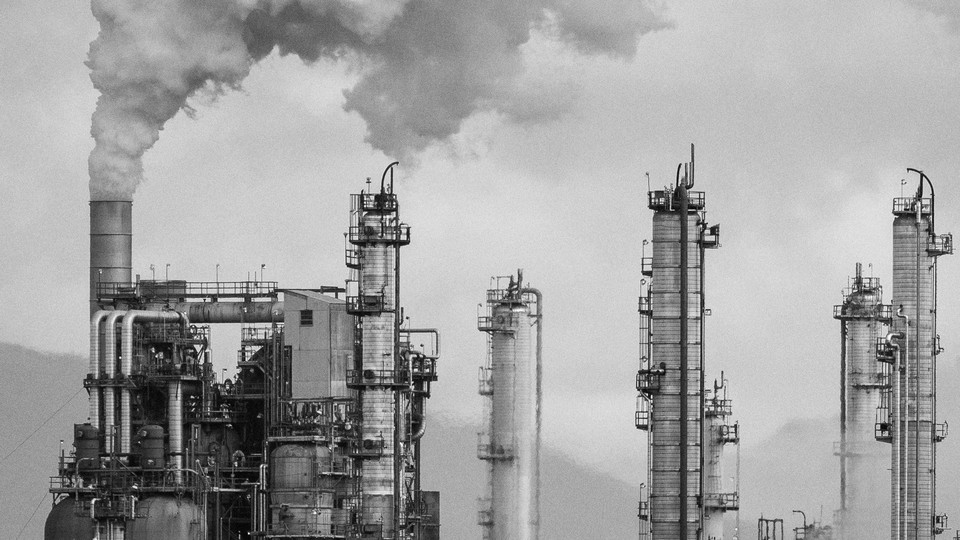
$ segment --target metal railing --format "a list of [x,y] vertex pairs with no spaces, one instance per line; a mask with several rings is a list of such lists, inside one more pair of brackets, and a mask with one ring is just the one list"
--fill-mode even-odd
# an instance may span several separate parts
[[892,317],[892,306],[888,304],[877,304],[870,306],[849,306],[845,304],[835,305],[833,309],[833,317],[836,319],[874,319],[884,321],[889,321]]
[[348,455],[355,458],[366,459],[373,459],[380,458],[384,452],[384,438],[382,436],[372,439],[367,439],[351,441],[348,450]]
[[477,454],[479,459],[484,460],[509,460],[514,458],[514,449],[512,444],[492,443],[486,435],[481,432],[478,436]]
[[638,371],[636,379],[636,390],[642,392],[649,394],[659,392],[661,376],[665,373],[663,369],[657,369],[642,369]]
[[732,414],[732,400],[728,399],[708,399],[704,401],[704,412],[705,416],[726,416]]
[[277,282],[273,281],[195,282],[173,281],[141,280],[133,283],[117,282],[99,282],[96,289],[98,297],[102,299],[143,297],[148,298],[200,298],[215,297],[232,298],[277,297]]
[[[893,208],[892,210],[894,214],[908,214],[916,212],[916,197],[899,197],[893,199]],[[921,204],[921,214],[930,214],[933,208],[932,203],[932,199],[928,198],[922,198],[920,202]]]
[[735,492],[732,493],[705,493],[703,496],[703,503],[705,508],[709,508],[721,510],[739,510],[739,494]]
[[[675,192],[670,190],[659,190],[648,192],[648,207],[652,210],[678,210],[681,204],[676,199],[674,195]],[[699,210],[704,208],[705,204],[705,193],[700,191],[687,191],[688,207],[691,210]]]
[[653,311],[652,306],[651,298],[647,296],[640,296],[638,303],[638,311],[641,315],[648,316],[652,316]]
[[927,247],[926,249],[928,254],[936,256],[953,254],[952,234],[947,234],[933,236],[928,239]]
[[407,370],[403,369],[387,370],[378,370],[366,369],[360,370],[353,369],[347,370],[346,377],[346,383],[349,388],[360,388],[368,386],[377,386],[400,387],[407,386],[411,383]]
[[943,423],[934,423],[934,438],[935,442],[942,442],[947,437],[948,433],[948,424],[945,420]]
[[720,442],[726,444],[738,444],[740,439],[739,434],[739,426],[738,422],[733,424],[723,424],[719,426],[719,430],[718,437]]
[[478,512],[478,517],[477,524],[483,526],[493,526],[494,520],[492,505],[492,500],[489,498],[477,498]]
[[641,274],[648,277],[653,277],[653,257],[642,257],[641,262]]
[[398,207],[398,200],[396,194],[384,192],[377,192],[373,193],[351,194],[351,210],[366,212],[372,211],[390,213],[397,211]]
[[409,244],[410,240],[410,226],[406,224],[401,223],[394,225],[389,225],[385,224],[381,226],[365,225],[358,225],[350,226],[348,232],[348,238],[351,243],[357,245],[361,244],[374,243],[396,244],[403,245]]
[[346,297],[346,310],[349,314],[356,315],[376,315],[382,313],[385,309],[385,300],[383,294],[369,295],[362,294],[360,295]]
[[478,392],[480,395],[487,396],[492,395],[494,392],[492,374],[493,368],[480,367],[478,375]]

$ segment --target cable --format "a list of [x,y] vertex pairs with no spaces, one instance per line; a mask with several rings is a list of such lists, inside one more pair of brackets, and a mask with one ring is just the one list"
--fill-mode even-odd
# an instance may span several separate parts
[[76,393],[67,400],[32,432],[25,438],[12,450],[2,458],[0,458],[0,464],[8,458],[24,445],[27,441],[41,429],[83,391],[83,386]]
[[16,539],[19,540],[19,539],[26,528],[32,520],[38,510],[45,500],[48,494],[44,494],[43,498],[41,500],[35,508],[29,519],[27,521],[21,528],[17,535]]

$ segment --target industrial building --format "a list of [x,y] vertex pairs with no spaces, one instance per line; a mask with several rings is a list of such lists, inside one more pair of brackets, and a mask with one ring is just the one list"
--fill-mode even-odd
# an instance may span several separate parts
[[[91,201],[90,328],[90,370],[83,383],[89,393],[89,421],[75,426],[72,452],[64,452],[50,488],[56,501],[44,528],[46,539],[202,539],[269,538],[399,540],[439,539],[439,492],[422,490],[420,442],[426,425],[425,402],[437,377],[439,334],[435,329],[407,328],[400,315],[400,249],[410,242],[410,227],[401,221],[393,180],[393,163],[384,172],[379,186],[352,196],[346,262],[352,273],[345,287],[281,288],[274,281],[208,282],[142,280],[131,273],[132,201]],[[211,325],[239,323],[241,331],[235,378],[213,370],[209,338]]]

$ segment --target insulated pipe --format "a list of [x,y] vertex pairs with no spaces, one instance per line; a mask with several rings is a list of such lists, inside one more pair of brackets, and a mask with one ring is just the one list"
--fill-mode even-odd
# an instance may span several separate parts
[[[892,340],[896,338],[903,339],[907,336],[905,332],[889,332],[885,338],[886,343],[890,345],[895,351],[894,378],[894,389],[893,408],[895,440],[893,442],[893,476],[895,480],[893,510],[893,537],[900,540],[901,536],[900,491],[901,484],[900,469],[900,449],[901,425],[900,410],[901,406],[900,381],[901,349],[899,345]],[[896,317],[906,318],[899,309]]]
[[[112,383],[117,371],[116,326],[119,320],[125,316],[126,311],[113,311],[105,319],[105,347],[103,364],[106,381]],[[105,386],[103,390],[103,396],[104,418],[103,425],[105,436],[105,453],[110,454],[114,451],[115,435],[114,430],[115,426],[116,388],[112,386]]]
[[270,302],[179,302],[170,304],[171,310],[185,314],[190,321],[196,324],[215,323],[269,323],[282,321],[284,317],[284,303],[280,300]]
[[131,283],[132,238],[132,201],[90,201],[90,293],[89,298],[91,315],[99,309],[97,298],[97,285],[102,282]]
[[174,480],[177,485],[181,484],[183,480],[182,471],[182,457],[183,435],[182,428],[183,424],[182,405],[182,382],[178,380],[168,382],[168,419],[169,451],[171,458],[171,464],[174,471]]
[[[127,378],[132,374],[133,344],[133,327],[138,322],[168,322],[181,321],[181,327],[185,329],[189,324],[189,320],[184,314],[170,311],[154,311],[132,310],[127,312],[123,319],[121,360],[120,375]],[[121,395],[121,419],[120,442],[121,453],[130,453],[131,429],[130,388],[123,388]],[[170,437],[171,449],[176,448],[179,456],[180,448],[174,446],[173,422],[171,418]],[[177,422],[177,430],[182,432],[182,422]],[[176,469],[181,468],[178,462]]]
[[[97,310],[91,318],[90,327],[90,345],[89,374],[92,379],[99,379],[100,375],[100,339],[101,325],[103,321],[111,312],[104,310]],[[100,425],[100,391],[99,387],[93,387],[89,393],[89,420],[92,426],[99,429]]]
[[[541,488],[540,483],[540,457],[542,422],[542,330],[543,323],[542,308],[542,293],[538,288],[521,288],[521,294],[532,294],[535,298],[537,309],[535,316],[537,322],[536,349],[535,353],[536,369],[536,432],[535,436],[536,454],[535,475],[536,473],[534,511],[536,526],[534,540],[539,538]],[[439,353],[439,340],[438,342],[438,355]]]

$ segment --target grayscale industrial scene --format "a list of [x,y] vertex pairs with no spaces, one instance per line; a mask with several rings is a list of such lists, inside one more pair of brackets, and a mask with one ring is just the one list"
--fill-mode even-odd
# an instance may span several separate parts
[[735,4],[640,0],[474,2],[469,0],[98,0],[76,3],[11,0],[2,18],[0,233],[3,315],[0,321],[0,481],[0,538],[56,540],[754,540],[960,540],[960,450],[948,428],[960,414],[960,303],[952,233],[960,227],[960,8],[945,2]]

